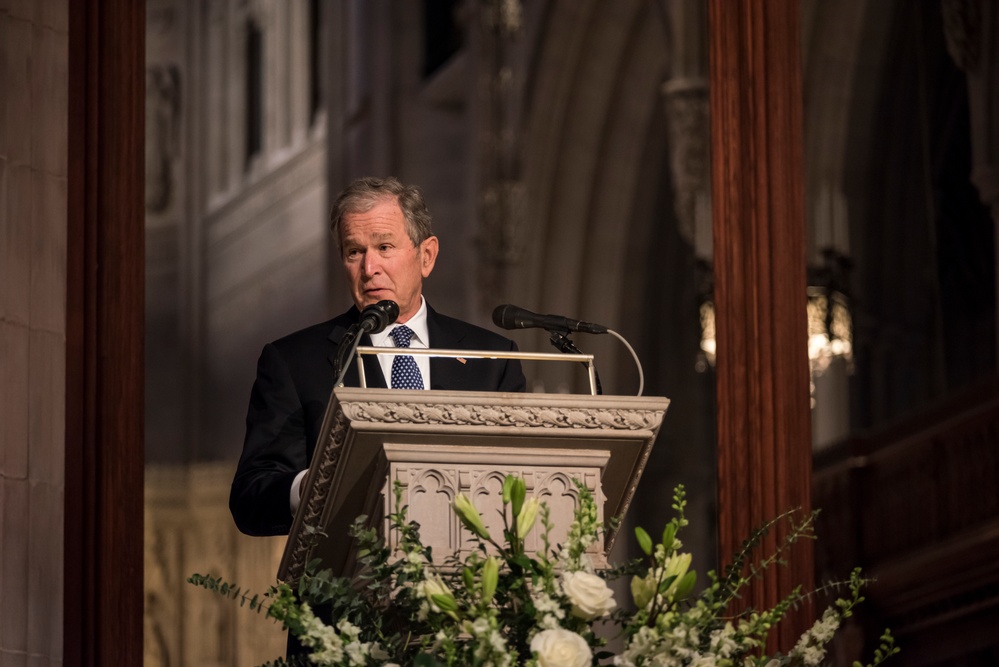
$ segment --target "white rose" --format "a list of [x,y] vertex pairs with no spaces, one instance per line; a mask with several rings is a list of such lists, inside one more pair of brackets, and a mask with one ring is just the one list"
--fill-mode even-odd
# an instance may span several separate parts
[[592,653],[588,644],[580,635],[562,628],[543,630],[533,638],[530,645],[531,651],[537,654],[539,667],[589,667],[592,663]]
[[606,615],[616,607],[612,591],[603,579],[598,576],[585,572],[567,572],[562,575],[562,589],[572,604],[572,615],[587,621]]

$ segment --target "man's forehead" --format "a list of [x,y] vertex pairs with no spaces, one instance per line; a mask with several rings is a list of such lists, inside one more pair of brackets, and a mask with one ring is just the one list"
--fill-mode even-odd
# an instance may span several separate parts
[[400,231],[392,229],[394,230],[369,230],[347,235],[347,240],[360,239],[364,239],[376,242],[386,240],[391,240],[401,235]]
[[357,229],[349,226],[345,229],[344,242],[364,240],[376,242],[386,240],[392,240],[402,236],[407,236],[404,226],[400,229],[387,225],[384,226],[380,225],[376,228]]
[[365,201],[359,202],[353,207],[345,211],[343,215],[345,221],[358,218],[364,218],[373,215],[396,217],[404,217],[403,211],[396,197],[389,196],[385,196]]
[[368,238],[388,238],[407,233],[407,226],[404,214],[395,202],[380,202],[374,206],[366,210],[346,214],[341,225],[341,230],[345,239],[360,236]]

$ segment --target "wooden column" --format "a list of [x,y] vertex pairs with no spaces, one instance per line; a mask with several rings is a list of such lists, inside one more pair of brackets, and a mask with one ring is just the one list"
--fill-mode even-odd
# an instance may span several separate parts
[[145,3],[132,0],[74,0],[70,2],[67,305],[65,521],[64,664],[69,666],[140,665],[143,657],[143,420],[144,224],[143,193]]
[[[719,550],[725,564],[752,530],[783,511],[797,507],[810,509],[810,408],[806,346],[806,288],[803,216],[803,155],[801,63],[799,41],[799,0],[709,0],[710,93],[715,291],[717,339]],[[806,544],[792,554],[791,566],[752,588],[744,601],[748,607],[772,607],[798,583],[809,589],[814,579],[811,544]],[[804,611],[781,626],[778,643],[785,652],[809,623]],[[763,548],[772,551],[779,537],[771,534]]]

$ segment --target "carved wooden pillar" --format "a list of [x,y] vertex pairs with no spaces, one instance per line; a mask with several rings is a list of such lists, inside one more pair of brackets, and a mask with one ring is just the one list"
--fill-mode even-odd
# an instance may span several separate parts
[[144,249],[143,166],[145,3],[128,0],[84,0],[69,3],[69,93],[65,511],[64,665],[141,665],[143,650],[143,391]]
[[[753,529],[782,512],[797,507],[809,510],[811,454],[805,307],[805,260],[803,214],[802,90],[800,66],[798,0],[711,0],[709,7],[710,105],[712,140],[712,193],[717,341],[719,532],[720,555],[724,564]],[[743,602],[754,607],[771,607],[798,583],[809,589],[814,578],[811,546],[806,543],[790,555],[791,566],[753,587]],[[808,622],[804,610],[780,627],[779,647],[787,651]],[[771,551],[779,537],[771,534],[763,547]]]

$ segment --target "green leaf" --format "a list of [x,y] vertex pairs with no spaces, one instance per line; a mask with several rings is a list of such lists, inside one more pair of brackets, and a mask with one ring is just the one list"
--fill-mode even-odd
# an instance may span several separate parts
[[658,589],[658,594],[664,594],[678,577],[676,575],[672,575],[664,578],[660,583]]
[[436,660],[436,658],[426,653],[420,653],[413,659],[413,667],[444,667],[443,664]]
[[677,585],[674,595],[674,599],[681,600],[689,596],[693,589],[696,583],[696,571],[690,570],[682,577]]
[[509,563],[515,564],[519,566],[523,569],[528,571],[532,568],[533,562],[531,558],[524,554],[522,554],[510,559]]
[[635,528],[635,534],[641,549],[646,555],[651,556],[653,552],[651,537],[648,534],[642,527],[639,526]]
[[662,544],[667,553],[668,554],[672,547],[675,539],[676,529],[676,524],[671,521],[665,526],[662,538]]

